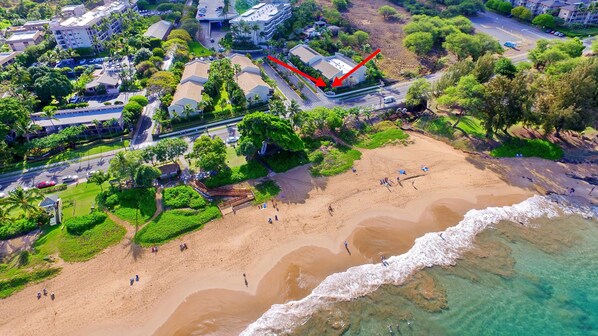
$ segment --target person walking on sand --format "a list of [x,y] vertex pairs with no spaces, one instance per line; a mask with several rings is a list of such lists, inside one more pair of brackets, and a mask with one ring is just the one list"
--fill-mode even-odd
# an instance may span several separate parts
[[269,218],[268,221],[269,224],[272,224],[272,218]]
[[278,217],[279,216],[275,215],[275,221],[278,221]]
[[350,256],[351,254],[351,252],[348,247],[348,243],[346,240],[344,243],[345,248],[347,251]]
[[244,281],[246,287],[248,287],[248,281],[246,277],[246,273],[243,273]]

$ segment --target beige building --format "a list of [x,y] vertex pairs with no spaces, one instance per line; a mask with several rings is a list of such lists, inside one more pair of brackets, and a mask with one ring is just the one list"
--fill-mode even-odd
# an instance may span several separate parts
[[268,101],[272,94],[272,88],[260,77],[262,76],[249,72],[244,72],[237,76],[237,82],[239,86],[243,91],[249,105]]
[[13,51],[24,51],[27,47],[37,45],[43,41],[43,35],[41,31],[32,30],[34,31],[28,31],[16,32],[9,37],[6,41],[6,45],[7,43]]
[[590,9],[598,5],[598,1],[594,0],[510,0],[511,4],[515,7],[522,6],[530,10],[533,16],[536,16],[542,14],[549,14],[556,16],[564,20],[565,24],[571,24],[594,25],[598,24],[598,12]]
[[198,106],[202,99],[203,89],[203,85],[208,79],[210,64],[200,60],[194,60],[188,63],[187,63],[183,72],[180,83],[177,87],[171,104],[168,108],[169,113],[172,118],[175,114],[182,117],[185,106],[190,106],[194,111],[193,115],[199,113]]
[[231,63],[234,65],[239,65],[241,71],[239,72],[248,72],[256,74],[261,75],[261,72],[258,66],[253,63],[248,57],[238,54],[234,54],[230,56]]
[[0,68],[6,67],[6,66],[15,62],[15,58],[18,54],[18,52],[0,52]]

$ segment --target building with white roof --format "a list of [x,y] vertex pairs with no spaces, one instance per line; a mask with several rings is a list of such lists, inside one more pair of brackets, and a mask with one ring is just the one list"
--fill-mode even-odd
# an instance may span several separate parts
[[[55,133],[67,127],[81,125],[86,126],[90,132],[97,134],[99,129],[101,131],[122,131],[124,123],[122,117],[123,105],[111,105],[107,106],[88,107],[75,109],[60,110],[56,111],[54,117],[51,119],[44,117],[41,112],[31,114],[31,118],[33,123],[43,128],[36,135],[42,135]],[[102,123],[96,127],[95,121]]]
[[[354,61],[340,53],[337,53],[333,56],[325,57],[306,45],[301,44],[296,46],[289,51],[289,55],[296,56],[302,62],[321,72],[322,74],[327,80],[332,81],[336,78],[340,78],[349,72],[358,65]],[[363,66],[358,69],[346,79],[343,81],[343,85],[354,85],[366,81],[366,67]]]
[[[286,3],[273,4],[259,3],[241,15],[231,20],[230,19],[230,24],[239,28],[237,34],[248,38],[256,45],[271,39],[278,26],[291,17],[291,8],[290,4]],[[244,32],[241,26],[247,24],[250,29],[250,32]],[[252,29],[255,25],[258,29],[256,30]]]
[[34,30],[32,31],[26,31],[16,32],[9,37],[6,41],[6,45],[7,43],[13,51],[22,51],[28,47],[36,45],[43,41],[43,37],[42,32]]
[[124,0],[112,2],[106,1],[105,5],[100,6],[86,12],[84,5],[65,6],[61,9],[61,18],[53,20],[50,24],[50,29],[54,35],[57,43],[61,49],[75,48],[87,48],[102,49],[102,42],[108,40],[111,36],[120,32],[122,22],[115,14],[124,12],[130,7],[129,3]]

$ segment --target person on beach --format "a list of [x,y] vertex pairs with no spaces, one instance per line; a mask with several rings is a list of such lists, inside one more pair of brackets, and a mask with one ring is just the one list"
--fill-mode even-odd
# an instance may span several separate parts
[[344,243],[345,248],[347,251],[350,256],[351,254],[351,252],[348,247],[348,243],[346,240]]
[[445,241],[445,239],[443,237],[443,233],[439,233],[440,238]]
[[331,214],[333,211],[334,211],[331,205],[329,205],[328,210]]
[[130,278],[130,286],[132,286],[134,284],[135,280],[134,278]]
[[37,298],[38,300],[41,299],[41,292],[38,292],[37,294]]
[[47,296],[47,290],[45,287],[43,290],[43,295],[46,296]]
[[275,215],[275,221],[278,221],[278,217],[279,216]]
[[270,218],[269,217],[268,221],[271,225],[272,223],[272,219]]
[[52,292],[50,295],[51,300],[54,300],[55,298],[55,294]]
[[383,265],[383,266],[387,267],[388,265],[388,263],[383,255],[381,255],[381,262]]
[[248,281],[246,277],[246,273],[244,273],[243,272],[244,282],[246,286],[247,288],[248,286]]

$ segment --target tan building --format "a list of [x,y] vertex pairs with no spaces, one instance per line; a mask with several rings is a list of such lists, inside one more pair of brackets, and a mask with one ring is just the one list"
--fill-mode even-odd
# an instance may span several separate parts
[[268,101],[272,94],[272,88],[262,79],[260,75],[248,72],[244,72],[237,76],[237,81],[239,86],[243,91],[249,105]]
[[43,35],[41,31],[33,31],[28,31],[16,32],[9,37],[6,41],[6,45],[7,43],[13,51],[24,51],[27,47],[37,45],[43,41]]
[[203,84],[203,83],[207,82],[209,74],[210,64],[206,62],[196,59],[186,64],[183,72],[180,83],[184,83],[188,81],[192,81]]
[[15,58],[18,54],[18,52],[0,52],[0,68],[2,68],[6,66],[15,62]]
[[253,63],[248,57],[238,54],[234,54],[230,56],[231,63],[234,65],[239,65],[241,70],[240,72],[250,72],[256,74],[261,75],[261,72],[258,66]]
[[593,6],[598,6],[598,1],[594,0],[510,0],[511,3],[514,7],[521,6],[525,7],[530,10],[533,16],[536,16],[542,14],[550,14],[558,17],[564,20],[565,24],[571,24],[594,25],[598,24],[598,12],[590,10]]
[[183,72],[180,83],[177,87],[171,104],[168,108],[169,113],[172,118],[175,115],[182,116],[186,105],[192,107],[194,111],[192,114],[196,114],[199,113],[198,106],[202,99],[203,89],[203,85],[208,79],[210,64],[200,60],[194,60],[188,63],[187,63]]

